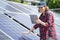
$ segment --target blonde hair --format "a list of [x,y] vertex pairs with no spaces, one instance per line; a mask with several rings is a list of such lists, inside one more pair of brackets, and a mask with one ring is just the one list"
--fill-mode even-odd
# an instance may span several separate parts
[[49,10],[49,7],[47,6],[45,6],[45,11]]

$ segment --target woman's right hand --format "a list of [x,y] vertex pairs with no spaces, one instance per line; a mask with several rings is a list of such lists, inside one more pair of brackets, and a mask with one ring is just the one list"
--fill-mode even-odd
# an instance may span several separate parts
[[23,34],[27,34],[26,35],[30,33],[28,30],[27,32],[23,32]]
[[33,26],[33,28],[26,32],[23,32],[23,34],[28,34],[34,30],[35,28]]

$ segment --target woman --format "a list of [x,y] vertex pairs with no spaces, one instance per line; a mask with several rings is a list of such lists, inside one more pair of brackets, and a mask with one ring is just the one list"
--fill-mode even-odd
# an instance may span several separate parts
[[41,13],[42,13],[40,17],[34,21],[36,22],[36,23],[33,28],[28,31],[29,32],[24,32],[24,34],[28,34],[35,29],[37,29],[39,26],[40,34],[40,40],[58,40],[56,38],[56,34],[54,26],[54,21],[53,12],[51,12],[44,2],[40,2],[42,3],[39,3],[39,8],[38,6],[39,9],[37,10]]

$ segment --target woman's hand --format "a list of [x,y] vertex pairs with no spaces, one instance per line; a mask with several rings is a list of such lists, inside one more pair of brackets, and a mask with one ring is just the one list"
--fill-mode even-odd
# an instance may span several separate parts
[[39,19],[35,19],[35,21],[38,25],[39,23],[45,26],[49,25],[48,24],[44,22]]
[[25,32],[22,34],[26,34],[26,35],[30,33],[29,31]]
[[35,28],[34,27],[28,31],[23,33],[24,34],[28,34],[34,30]]

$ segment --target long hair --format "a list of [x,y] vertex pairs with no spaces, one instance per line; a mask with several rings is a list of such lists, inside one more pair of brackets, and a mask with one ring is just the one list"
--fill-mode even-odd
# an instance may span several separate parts
[[47,6],[45,6],[45,11],[49,10],[49,7]]

